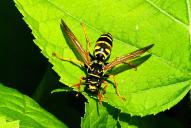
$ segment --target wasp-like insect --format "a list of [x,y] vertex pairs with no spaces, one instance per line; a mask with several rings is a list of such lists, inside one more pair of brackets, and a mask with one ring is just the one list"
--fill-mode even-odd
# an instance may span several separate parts
[[[53,53],[54,56],[61,60],[71,62],[81,66],[86,69],[86,77],[84,77],[80,79],[80,83],[74,85],[80,88],[80,85],[84,84],[89,91],[95,94],[97,94],[99,102],[101,103],[102,101],[103,95],[106,91],[108,85],[107,80],[107,78],[112,77],[114,80],[114,85],[118,96],[124,99],[120,94],[118,90],[118,88],[114,75],[108,74],[105,73],[115,66],[122,63],[126,63],[130,65],[131,66],[135,67],[135,65],[134,65],[129,62],[128,61],[137,57],[138,57],[153,47],[154,44],[145,47],[121,57],[118,57],[108,64],[107,61],[109,58],[111,53],[112,47],[112,40],[113,42],[112,36],[110,33],[106,33],[101,35],[96,42],[93,54],[90,54],[89,50],[90,46],[90,42],[86,32],[85,26],[82,23],[82,25],[86,40],[86,50],[84,50],[79,42],[75,36],[62,19],[61,21],[61,27],[63,34],[65,34],[70,41],[70,45],[72,45],[79,55],[80,57],[81,58],[76,60],[67,58],[60,57],[57,53]],[[100,89],[103,82],[105,85],[103,89],[103,93],[100,92]]]

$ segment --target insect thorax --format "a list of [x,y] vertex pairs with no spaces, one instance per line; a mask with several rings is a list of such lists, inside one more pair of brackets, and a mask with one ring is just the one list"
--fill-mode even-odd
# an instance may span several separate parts
[[90,90],[92,92],[97,92],[99,89],[102,83],[103,69],[102,69],[104,65],[104,63],[100,61],[96,60],[93,60],[89,67],[87,69],[87,73],[86,82],[85,82],[87,86],[88,84],[88,90]]

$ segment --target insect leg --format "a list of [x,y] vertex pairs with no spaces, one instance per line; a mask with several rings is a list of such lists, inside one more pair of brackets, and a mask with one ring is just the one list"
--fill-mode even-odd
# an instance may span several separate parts
[[119,92],[117,83],[114,75],[110,75],[107,77],[113,78],[114,82],[114,84],[116,91],[117,95],[123,100],[125,100],[125,97],[121,96]]
[[97,94],[98,98],[98,102],[99,100],[100,105],[102,105],[103,98],[103,94],[102,93],[101,94],[99,90],[98,92],[98,96]]
[[103,81],[105,86],[104,85],[103,92],[102,94],[99,90],[98,93],[98,95],[97,95],[99,103],[101,104],[99,105],[102,105],[103,97],[106,92],[106,90],[108,86],[108,85],[107,81]]
[[106,92],[106,90],[108,86],[108,82],[106,81],[104,81],[104,85],[105,85],[103,89],[103,94],[107,93]]
[[67,61],[81,66],[82,68],[84,65],[84,63],[83,62],[76,59],[66,58],[61,57],[61,56],[54,52],[53,51],[52,55],[59,59],[63,61]]
[[82,21],[81,25],[83,29],[85,35],[86,41],[86,51],[88,54],[89,57],[90,45],[90,41],[87,34],[86,28],[83,22]]
[[[77,87],[79,93],[80,91],[80,87],[83,83],[83,80],[86,78],[82,77],[80,78],[80,82],[76,84],[75,84],[72,86]],[[76,96],[80,95],[78,94],[77,92]]]

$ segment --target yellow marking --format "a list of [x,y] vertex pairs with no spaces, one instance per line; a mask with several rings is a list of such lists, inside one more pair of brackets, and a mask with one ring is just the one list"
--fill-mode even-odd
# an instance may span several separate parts
[[95,68],[90,68],[91,71],[95,70],[93,69]]
[[96,45],[94,49],[96,50],[101,48],[98,44],[97,47]]
[[103,65],[104,63],[100,61],[99,62],[98,64]]
[[104,72],[101,70],[102,71],[98,70],[98,73]]
[[98,61],[96,60],[94,60],[91,65],[91,67],[93,63],[98,63]]
[[109,55],[111,53],[109,49],[105,49],[105,50]]
[[98,51],[94,53],[96,54],[94,55],[100,54],[98,53],[103,54],[104,58],[104,60],[107,56],[104,52]]
[[89,85],[89,89],[92,90],[96,90],[97,88],[95,86]]
[[113,36],[109,33],[106,33],[111,37]]
[[90,81],[91,84],[96,84],[97,82]]
[[104,41],[100,41],[96,42],[96,44],[100,44],[104,43],[105,44],[111,48],[111,46],[108,42]]
[[101,35],[101,37],[103,37],[108,38],[112,43],[112,38],[108,37],[110,36]]
[[93,74],[89,73],[91,74],[88,75],[100,78],[100,76]]

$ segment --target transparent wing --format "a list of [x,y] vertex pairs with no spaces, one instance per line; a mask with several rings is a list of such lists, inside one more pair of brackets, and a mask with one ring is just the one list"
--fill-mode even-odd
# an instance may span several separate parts
[[71,44],[69,45],[72,45],[73,49],[74,47],[76,52],[77,51],[80,56],[80,58],[85,64],[85,65],[89,66],[90,62],[90,60],[89,53],[85,52],[81,45],[75,36],[72,32],[68,27],[64,21],[62,19],[61,21],[61,25],[60,25],[63,32],[64,33],[65,33],[70,40]]
[[150,44],[152,45],[147,46],[136,51],[130,53],[125,56],[120,57],[115,59],[115,60],[108,64],[103,67],[104,72],[105,71],[109,70],[115,66],[119,64],[127,62],[127,61],[135,58],[138,57],[147,51],[151,48],[152,48],[154,44]]

